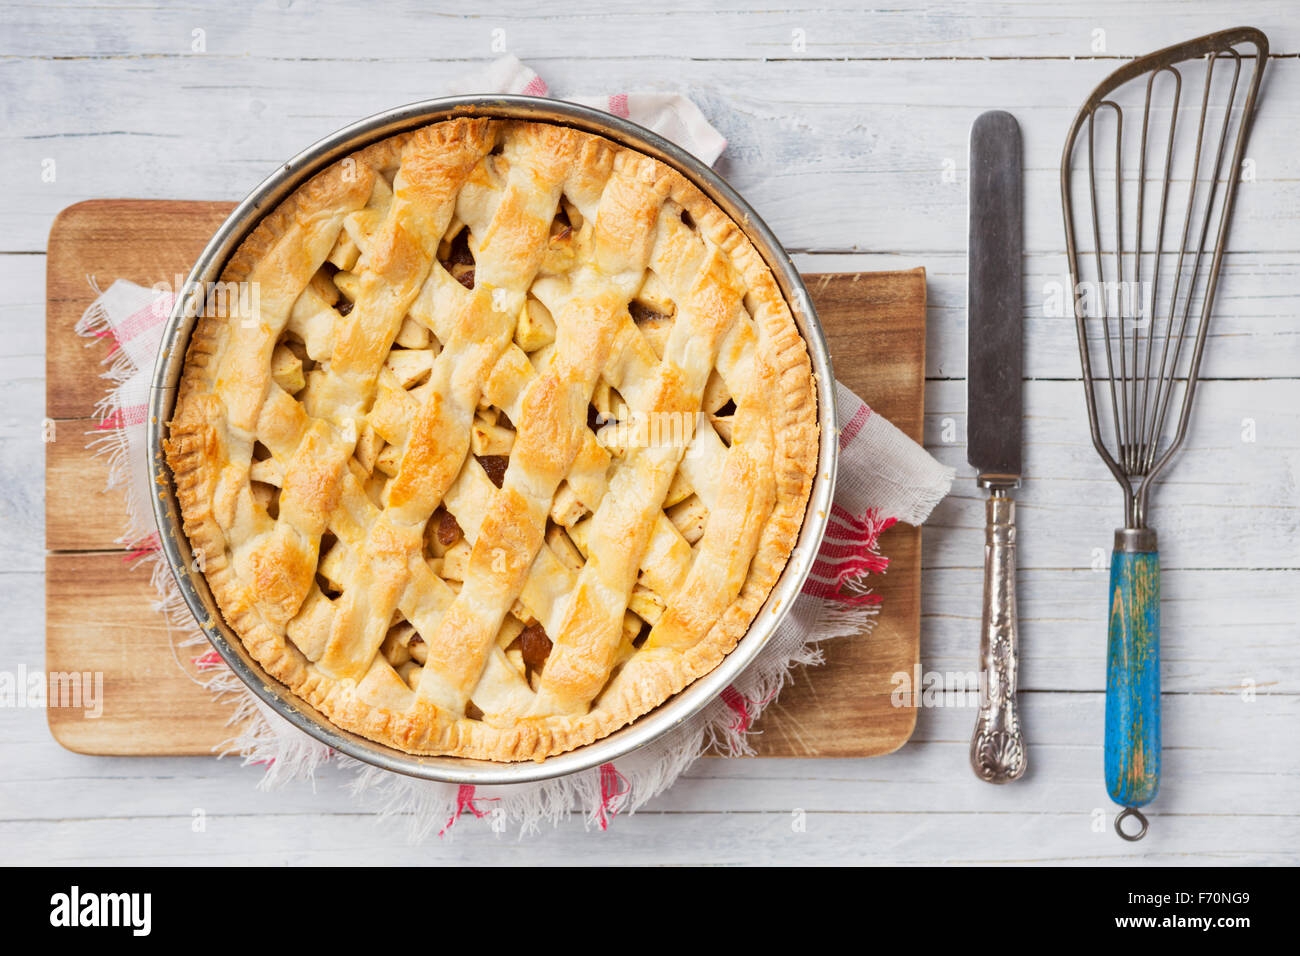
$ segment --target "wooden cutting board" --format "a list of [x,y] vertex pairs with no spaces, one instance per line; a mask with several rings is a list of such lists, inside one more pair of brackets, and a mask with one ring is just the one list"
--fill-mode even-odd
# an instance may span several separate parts
[[[81,753],[105,755],[203,755],[230,736],[228,707],[216,703],[199,685],[193,659],[203,648],[178,648],[161,615],[150,608],[155,596],[148,577],[114,541],[121,533],[125,505],[121,491],[105,491],[107,465],[86,448],[98,425],[92,410],[106,389],[101,363],[110,344],[77,337],[73,327],[93,298],[88,276],[105,288],[119,277],[147,286],[162,281],[175,286],[234,204],[173,201],[93,200],[67,208],[56,218],[49,237],[47,265],[47,411],[55,438],[46,445],[46,614],[48,671],[103,673],[102,714],[93,720],[72,707],[47,708],[51,731],[61,745]],[[884,607],[872,633],[825,643],[825,666],[801,670],[763,716],[755,743],[759,755],[773,757],[865,757],[892,752],[909,739],[917,718],[913,708],[892,705],[893,674],[912,674],[919,659],[921,529],[897,525],[883,534],[881,547],[892,563],[877,585]],[[925,274],[918,271],[808,276],[808,286],[828,336],[836,375],[911,437],[921,439],[925,329]]]

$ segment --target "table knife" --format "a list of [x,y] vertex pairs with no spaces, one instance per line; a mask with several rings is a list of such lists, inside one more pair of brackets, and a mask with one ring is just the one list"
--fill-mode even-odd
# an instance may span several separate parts
[[989,783],[1006,783],[1021,777],[1027,762],[1016,698],[1017,669],[1016,554],[1015,503],[1011,493],[1020,485],[1022,466],[1022,152],[1019,126],[1012,114],[991,110],[980,115],[972,125],[969,150],[967,443],[969,464],[977,471],[977,484],[987,491],[982,622],[980,638],[980,708],[969,754],[975,774]]

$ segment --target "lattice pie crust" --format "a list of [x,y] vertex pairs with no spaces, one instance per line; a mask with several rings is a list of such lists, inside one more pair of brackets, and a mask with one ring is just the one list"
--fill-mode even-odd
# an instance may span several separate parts
[[203,316],[192,337],[166,450],[192,545],[225,618],[265,670],[343,728],[407,751],[505,761],[543,758],[594,741],[647,712],[716,666],[743,636],[784,566],[801,526],[819,451],[816,403],[808,352],[769,269],[737,226],[682,175],[651,158],[592,135],[549,124],[462,117],[381,141],[324,170],[266,217],[233,256],[222,278],[254,290],[232,314]]

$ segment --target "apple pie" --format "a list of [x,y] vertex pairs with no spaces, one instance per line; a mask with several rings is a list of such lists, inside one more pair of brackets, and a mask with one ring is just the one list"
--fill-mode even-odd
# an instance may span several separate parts
[[718,665],[743,637],[789,558],[803,521],[819,453],[818,415],[809,352],[772,273],[740,228],[683,175],[658,160],[593,135],[556,124],[473,117],[440,122],[375,143],[324,169],[266,216],[231,257],[221,278],[251,291],[200,317],[192,335],[165,448],[190,543],[223,616],[264,670],[342,728],[408,752],[501,761],[538,760],[594,741],[643,715]]

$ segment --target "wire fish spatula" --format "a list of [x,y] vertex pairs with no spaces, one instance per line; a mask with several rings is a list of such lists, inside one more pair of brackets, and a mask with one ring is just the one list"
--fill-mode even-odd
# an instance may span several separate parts
[[[1061,162],[1062,197],[1073,306],[1093,445],[1124,491],[1125,525],[1116,531],[1111,563],[1105,733],[1105,777],[1111,798],[1124,808],[1115,818],[1115,830],[1128,841],[1144,837],[1148,821],[1138,809],[1156,798],[1160,775],[1159,566],[1156,530],[1148,524],[1148,502],[1153,484],[1185,440],[1243,159],[1268,50],[1267,37],[1255,28],[1241,27],[1190,40],[1138,59],[1115,71],[1090,95],[1070,127]],[[1125,139],[1123,99],[1142,96],[1140,131]],[[1093,246],[1082,251],[1076,241],[1076,202],[1087,191],[1079,213]],[[1128,833],[1122,823],[1132,815],[1141,829]]]

